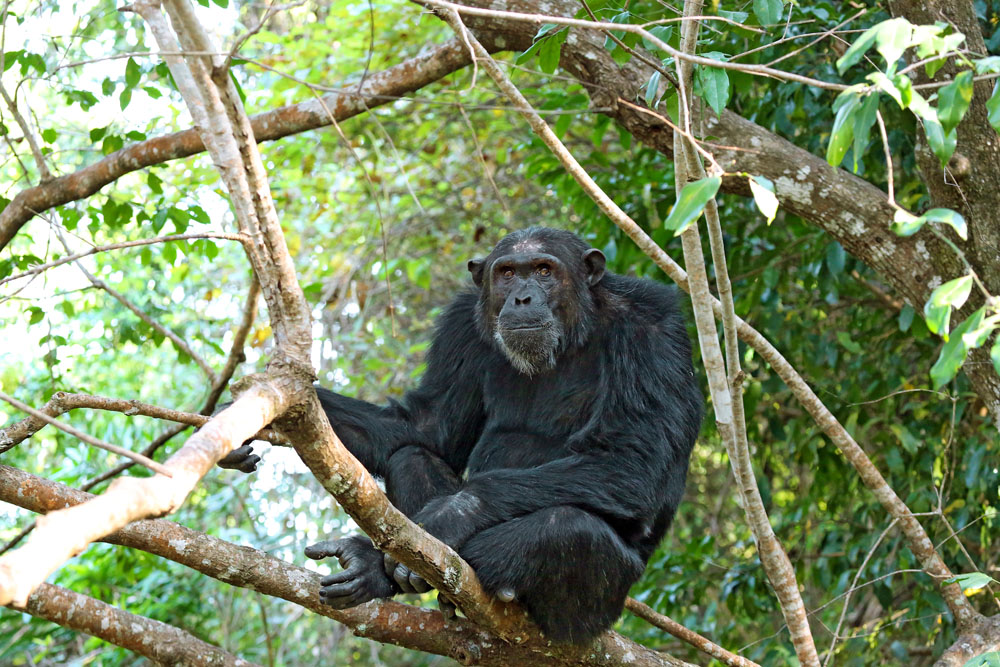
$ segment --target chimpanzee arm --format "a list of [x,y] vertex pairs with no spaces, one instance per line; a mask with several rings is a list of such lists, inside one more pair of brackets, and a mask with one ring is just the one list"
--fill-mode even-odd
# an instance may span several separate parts
[[676,508],[683,490],[688,458],[700,426],[703,400],[692,373],[689,346],[683,328],[674,321],[664,321],[651,325],[620,325],[617,339],[610,341],[604,375],[606,401],[590,435],[572,447],[574,453],[532,468],[488,470],[470,477],[457,494],[433,500],[414,518],[429,531],[452,546],[460,546],[467,538],[491,526],[548,507],[567,505],[580,508],[626,529],[641,529],[665,507]]
[[467,292],[459,295],[438,320],[427,360],[427,366],[419,386],[406,394],[400,402],[392,402],[387,406],[378,406],[317,387],[320,400],[334,430],[348,448],[371,473],[384,477],[391,475],[390,459],[399,450],[413,446],[425,449],[439,457],[457,474],[464,468],[469,454],[482,429],[483,415],[481,383],[484,373],[483,364],[490,351],[475,326],[475,293]]

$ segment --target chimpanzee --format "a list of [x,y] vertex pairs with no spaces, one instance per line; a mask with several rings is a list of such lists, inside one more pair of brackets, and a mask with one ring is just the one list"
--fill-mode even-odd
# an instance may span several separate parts
[[[605,271],[605,256],[570,232],[538,227],[510,233],[486,257],[467,263],[476,287],[460,293],[439,319],[420,386],[384,408],[318,388],[320,400],[337,435],[370,472],[384,479],[391,503],[459,553],[473,567],[486,591],[504,600],[518,599],[549,638],[557,642],[586,643],[618,619],[627,593],[668,528],[683,493],[689,457],[700,426],[704,402],[692,369],[690,342],[671,287]],[[336,556],[344,570],[322,579],[321,597],[333,607],[344,608],[400,593],[425,592],[430,586],[409,569],[377,551],[367,537],[360,535],[311,545],[305,555],[315,559]]]

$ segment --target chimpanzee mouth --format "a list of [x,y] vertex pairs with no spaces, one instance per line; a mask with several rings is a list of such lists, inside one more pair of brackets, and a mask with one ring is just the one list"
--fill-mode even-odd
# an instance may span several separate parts
[[506,327],[498,326],[494,333],[494,338],[499,347],[514,367],[523,374],[531,376],[554,367],[562,329],[557,321],[550,321],[542,324],[524,327]]
[[513,327],[505,327],[504,332],[532,332],[545,330],[553,326],[553,322],[547,322],[540,325],[536,325]]

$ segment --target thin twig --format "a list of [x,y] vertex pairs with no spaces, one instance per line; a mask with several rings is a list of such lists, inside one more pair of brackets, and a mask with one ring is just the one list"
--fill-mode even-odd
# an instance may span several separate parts
[[118,446],[100,440],[82,432],[42,412],[31,407],[0,391],[0,399],[10,404],[16,408],[69,434],[88,444],[130,459],[156,472],[172,478],[170,470],[149,458]]
[[720,646],[708,639],[678,623],[667,616],[659,613],[641,602],[630,597],[626,599],[625,608],[637,616],[713,658],[733,667],[761,667],[756,662],[735,654]]
[[880,111],[876,108],[876,119],[879,127],[886,163],[886,168],[888,187],[888,202],[895,207],[894,186],[894,176],[893,163],[885,124]]

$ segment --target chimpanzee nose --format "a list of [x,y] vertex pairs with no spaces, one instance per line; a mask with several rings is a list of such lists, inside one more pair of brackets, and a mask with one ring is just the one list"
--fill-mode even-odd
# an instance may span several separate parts
[[530,294],[523,297],[515,297],[515,305],[526,305],[530,304],[531,300]]

